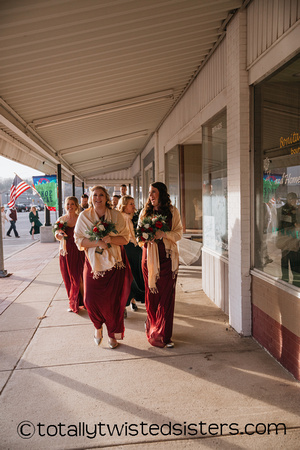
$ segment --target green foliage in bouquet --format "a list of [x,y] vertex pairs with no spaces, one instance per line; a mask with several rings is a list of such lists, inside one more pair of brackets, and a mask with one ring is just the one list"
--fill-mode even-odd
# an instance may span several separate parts
[[155,239],[156,231],[160,230],[164,232],[169,231],[169,228],[166,222],[166,216],[158,215],[153,217],[146,217],[143,219],[141,224],[137,227],[136,232],[136,237],[139,242],[148,242],[154,239],[157,243],[159,240]]
[[[110,221],[100,219],[100,220],[95,222],[91,228],[91,229],[86,231],[86,233],[89,237],[90,242],[91,241],[98,241],[102,239],[111,233],[113,233],[117,234],[118,232],[116,228],[114,223]],[[96,253],[102,254],[104,250],[97,247],[96,248]],[[107,246],[110,248],[111,246],[108,242]]]
[[[67,224],[68,223],[61,220],[59,218],[55,223],[52,230],[54,234],[58,231],[61,231],[66,232]],[[67,239],[67,236],[64,236],[64,239]]]

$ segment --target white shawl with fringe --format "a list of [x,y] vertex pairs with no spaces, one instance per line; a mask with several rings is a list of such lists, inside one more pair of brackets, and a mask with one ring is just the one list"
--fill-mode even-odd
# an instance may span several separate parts
[[[60,230],[57,230],[55,233],[55,237],[59,242],[60,243],[59,248],[59,254],[63,256],[66,256],[67,254],[66,240],[65,238],[61,239],[62,240],[57,239],[57,236],[60,232]],[[60,217],[59,216],[58,220],[63,222],[67,222],[68,216],[66,215],[64,215]]]
[[[115,267],[118,268],[123,268],[124,266],[122,259],[120,245],[111,244],[111,247],[107,249],[103,249],[103,254],[95,253],[96,247],[86,248],[81,245],[84,238],[89,238],[88,234],[86,234],[86,231],[91,229],[95,222],[99,221],[100,219],[93,207],[91,207],[81,212],[77,221],[74,232],[74,240],[79,250],[84,250],[92,269],[93,277],[97,278],[100,276],[104,276],[106,271],[110,270]],[[119,234],[111,233],[109,234],[112,236],[124,237],[128,244],[129,240],[129,232],[124,219],[122,215],[119,211],[110,209],[107,208],[105,214],[105,220],[113,222]]]
[[135,245],[136,247],[137,245],[137,241],[135,235],[134,228],[132,220],[133,214],[129,214],[122,212],[124,213],[121,213],[125,221],[129,231],[129,241]]
[[[180,215],[178,209],[174,206],[171,207],[172,219],[172,226],[170,231],[165,232],[167,237],[163,238],[163,242],[165,246],[166,252],[167,257],[171,257],[172,271],[173,279],[177,275],[179,266],[179,255],[178,248],[176,242],[182,238],[183,230]],[[147,242],[147,257],[148,279],[148,283],[151,293],[158,293],[156,282],[159,278],[160,274],[160,270],[159,255],[157,243],[153,242],[151,243]],[[140,212],[139,221],[139,225],[140,225],[145,213],[144,209]],[[138,245],[144,245],[142,242]]]

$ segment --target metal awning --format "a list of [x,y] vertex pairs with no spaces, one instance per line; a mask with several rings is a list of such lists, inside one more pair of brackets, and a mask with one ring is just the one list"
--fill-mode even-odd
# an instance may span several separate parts
[[155,131],[179,99],[223,33],[226,22],[243,2],[239,0],[98,0],[28,0],[2,0],[0,4],[0,58],[1,62],[0,81],[0,154],[47,173],[53,173],[58,163],[62,164],[63,177],[67,182],[74,173],[77,181],[92,184],[111,172],[126,171],[133,163]]

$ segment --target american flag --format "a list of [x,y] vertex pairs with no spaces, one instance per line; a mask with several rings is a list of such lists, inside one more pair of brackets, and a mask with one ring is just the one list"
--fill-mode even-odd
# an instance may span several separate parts
[[30,185],[25,182],[17,175],[16,175],[13,181],[12,185],[10,189],[10,200],[8,204],[8,208],[12,208],[15,206],[16,200],[19,196],[27,190],[32,188]]

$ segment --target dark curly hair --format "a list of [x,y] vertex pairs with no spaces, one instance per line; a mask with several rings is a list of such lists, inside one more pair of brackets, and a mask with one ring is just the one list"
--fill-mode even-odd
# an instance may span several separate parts
[[[164,183],[160,182],[154,182],[149,185],[159,190],[159,203],[158,212],[164,216],[168,218],[172,216],[171,210],[172,204],[170,199],[170,195],[168,194],[167,187]],[[145,206],[145,211],[144,215],[146,216],[150,216],[153,214],[154,210],[153,206],[151,202],[149,197],[148,199]]]

